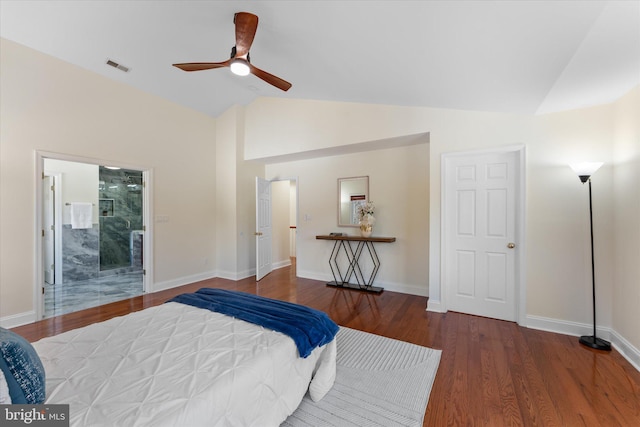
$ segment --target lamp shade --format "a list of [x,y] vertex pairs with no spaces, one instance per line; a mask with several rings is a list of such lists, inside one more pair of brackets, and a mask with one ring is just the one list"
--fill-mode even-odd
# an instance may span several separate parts
[[249,74],[250,72],[250,68],[246,60],[240,58],[236,58],[231,62],[230,67],[231,71],[235,74],[241,76],[245,76]]
[[583,183],[587,181],[591,175],[597,171],[603,164],[603,162],[584,162],[580,163],[574,163],[569,165],[579,177]]

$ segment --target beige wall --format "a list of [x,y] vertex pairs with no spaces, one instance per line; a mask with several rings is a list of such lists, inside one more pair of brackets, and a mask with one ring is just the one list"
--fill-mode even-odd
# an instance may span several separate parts
[[592,284],[588,186],[580,181],[568,164],[583,161],[601,161],[606,164],[592,176],[593,198],[593,214],[596,285],[598,300],[598,324],[610,328],[612,312],[611,297],[613,277],[613,217],[612,146],[611,142],[612,104],[592,108],[545,115],[536,117],[536,139],[528,146],[528,196],[527,201],[528,225],[527,229],[528,245],[528,313],[546,319],[557,319],[592,325]]
[[[538,116],[271,98],[261,98],[246,107],[234,107],[216,120],[2,39],[0,50],[0,167],[0,318],[33,311],[35,228],[35,150],[134,165],[153,171],[153,212],[170,220],[153,224],[155,287],[173,286],[220,272],[238,276],[249,275],[254,267],[255,177],[299,177],[298,267],[302,275],[327,277],[328,246],[315,240],[315,235],[344,230],[336,226],[336,179],[343,176],[370,175],[371,196],[378,208],[376,234],[397,236],[397,243],[379,246],[383,266],[378,280],[394,289],[428,295],[436,303],[440,298],[440,165],[442,153],[517,145],[526,146],[526,257],[527,323],[538,327],[579,333],[590,321],[590,274],[586,188],[566,165],[575,160],[602,160],[606,164],[593,178],[599,320],[637,353],[640,346],[638,331],[638,272],[640,196],[638,192],[638,88],[612,105]],[[324,157],[322,150],[339,147],[380,148],[378,141],[429,133],[428,143]],[[300,153],[313,153],[314,159],[275,163],[265,166],[259,160]]]
[[[614,203],[626,203],[626,199],[637,200],[637,168],[626,168],[613,158],[614,134],[637,135],[637,87],[634,93],[616,103],[587,109],[537,116],[327,102],[261,98],[247,107],[246,155],[251,158],[265,158],[352,145],[382,139],[429,132],[430,141],[422,157],[429,163],[418,166],[429,173],[421,182],[428,183],[428,231],[416,234],[429,240],[429,279],[424,280],[424,270],[410,277],[422,279],[431,299],[438,303],[442,294],[440,279],[440,164],[442,153],[519,145],[526,149],[526,233],[525,248],[526,322],[532,326],[574,334],[588,333],[591,322],[591,282],[587,187],[581,184],[567,164],[577,161],[598,160],[606,163],[593,177],[596,278],[598,293],[598,319],[605,333],[627,331],[625,337],[638,350],[640,341],[636,335],[637,315],[618,315],[617,309],[626,296],[637,303],[637,260],[623,262],[623,271],[614,274],[614,248],[630,248],[637,254],[638,238],[632,243],[620,243],[622,229],[614,236]],[[301,275],[315,276],[327,272],[328,249],[314,240],[316,234],[340,231],[335,224],[335,179],[340,176],[372,175],[371,170],[383,171],[371,184],[372,199],[381,207],[377,234],[399,234],[397,217],[423,210],[425,206],[406,205],[402,212],[385,219],[385,205],[394,195],[378,193],[381,183],[398,170],[416,167],[414,155],[395,170],[391,161],[383,167],[374,160],[376,151],[267,165],[267,176],[296,175],[300,177],[298,270]],[[387,247],[382,254],[381,280],[410,280],[392,269],[408,251],[396,252],[401,245]],[[627,218],[624,228],[638,229],[637,205],[632,204],[617,215]],[[629,151],[627,145],[637,143],[637,138],[631,142],[619,142],[620,151]],[[630,155],[637,163],[638,149],[633,148]],[[617,276],[624,282],[621,287],[614,283]],[[619,183],[614,182],[614,168]]]
[[[613,253],[615,258],[613,281],[613,329],[638,350],[640,346],[640,275],[640,86],[617,102],[614,107],[613,139],[614,143],[614,202],[613,207],[615,244]],[[640,365],[637,359],[636,366]]]
[[265,172],[264,163],[248,161],[244,161],[243,156],[245,144],[245,107],[238,107],[238,112],[237,120],[238,132],[236,151],[237,175],[236,173],[237,187],[236,213],[238,224],[236,235],[238,245],[236,256],[238,260],[237,273],[238,278],[248,277],[256,274],[256,239],[254,235],[256,228],[256,177],[264,178]]
[[35,208],[36,150],[98,160],[106,163],[138,165],[153,171],[153,213],[167,217],[170,221],[154,224],[154,287],[167,287],[211,276],[213,268],[205,264],[206,259],[215,260],[215,169],[215,121],[208,117],[3,39],[0,44],[0,190],[0,317],[22,322],[34,315],[35,251]]
[[216,197],[217,201],[215,219],[217,235],[216,246],[217,259],[216,268],[220,277],[235,279],[237,267],[237,260],[235,255],[237,251],[237,245],[236,232],[237,228],[236,205],[237,184],[236,179],[237,162],[236,157],[237,125],[237,108],[233,107],[218,118],[216,129],[216,161],[214,170],[216,175]]
[[[338,202],[337,179],[343,177],[368,175],[370,179],[370,197],[376,206],[374,235],[396,237],[397,242],[389,244],[377,244],[376,248],[382,264],[375,283],[388,289],[422,295],[427,295],[429,253],[428,248],[428,164],[429,158],[428,143],[412,146],[266,165],[267,180],[285,176],[298,177],[298,183],[297,266],[298,276],[333,281],[328,263],[333,243],[314,239],[316,235],[341,232],[351,235],[360,233],[358,228],[337,226],[337,210]],[[363,255],[362,260],[366,262],[367,257]]]
[[218,234],[216,243],[218,256],[216,265],[219,277],[235,280],[255,275],[255,216],[256,212],[255,193],[255,177],[264,177],[264,165],[260,162],[243,161],[245,127],[244,116],[244,107],[234,106],[217,119],[215,172],[216,176],[216,195],[218,206],[216,214],[216,229]]
[[423,133],[428,126],[423,121],[423,109],[408,107],[394,107],[378,105],[305,100],[292,100],[277,98],[258,98],[246,108],[245,159],[260,159],[349,145],[363,142],[378,141],[401,136]]

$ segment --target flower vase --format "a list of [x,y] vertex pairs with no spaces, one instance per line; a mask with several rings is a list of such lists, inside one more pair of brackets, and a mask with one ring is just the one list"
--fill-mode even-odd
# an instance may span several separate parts
[[372,232],[372,228],[376,221],[376,219],[373,214],[373,206],[372,202],[367,202],[367,204],[359,207],[359,227],[361,232],[361,236],[367,238],[371,236]]
[[361,236],[367,238],[371,236],[372,232],[372,225],[368,224],[361,224],[360,226]]

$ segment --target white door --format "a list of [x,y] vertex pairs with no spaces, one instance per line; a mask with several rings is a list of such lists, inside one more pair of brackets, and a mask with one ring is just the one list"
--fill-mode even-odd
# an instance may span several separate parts
[[55,239],[54,218],[55,182],[53,176],[45,176],[43,179],[43,252],[44,281],[49,284],[55,284]]
[[260,178],[256,176],[256,270],[256,280],[258,281],[272,271],[272,247],[271,204],[271,182]]
[[445,275],[447,294],[447,308],[454,311],[511,321],[516,321],[515,254],[517,248],[515,223],[516,211],[517,153],[513,152],[449,156],[445,160],[444,207]]

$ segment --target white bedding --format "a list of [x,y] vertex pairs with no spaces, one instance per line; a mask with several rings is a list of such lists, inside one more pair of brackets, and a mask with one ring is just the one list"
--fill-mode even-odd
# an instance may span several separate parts
[[40,340],[33,344],[41,358],[46,372],[47,404],[70,404],[71,426],[80,426],[277,426],[296,409],[309,387],[313,392],[312,397],[318,401],[331,386],[335,378],[335,341],[316,349],[305,359],[299,357],[294,341],[284,334],[207,310],[172,302]]

